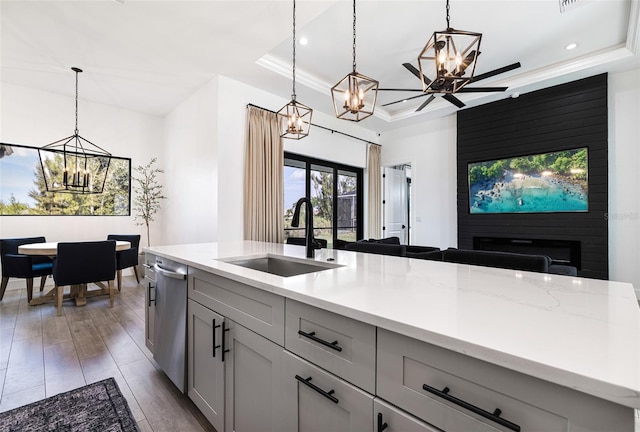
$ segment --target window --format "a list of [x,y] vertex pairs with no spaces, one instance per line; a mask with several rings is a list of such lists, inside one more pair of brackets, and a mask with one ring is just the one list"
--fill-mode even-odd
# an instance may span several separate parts
[[362,200],[362,169],[284,152],[284,215],[285,239],[289,237],[304,237],[304,206],[301,215],[300,228],[291,228],[291,222],[297,201],[302,197],[309,197],[313,205],[314,217],[314,237],[327,240],[329,248],[338,246],[341,241],[354,241],[362,236],[363,205]]
[[131,159],[112,156],[108,171],[103,194],[86,195],[78,194],[47,192],[45,185],[37,147],[0,143],[0,215],[37,215],[126,216],[130,215]]

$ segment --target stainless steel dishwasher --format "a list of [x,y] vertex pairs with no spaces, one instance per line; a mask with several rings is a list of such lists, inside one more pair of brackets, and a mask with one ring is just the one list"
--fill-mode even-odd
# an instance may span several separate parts
[[187,310],[187,266],[158,256],[154,265],[155,275],[155,311],[154,334],[154,358],[174,384],[184,393],[186,389],[186,328],[187,320],[186,316]]

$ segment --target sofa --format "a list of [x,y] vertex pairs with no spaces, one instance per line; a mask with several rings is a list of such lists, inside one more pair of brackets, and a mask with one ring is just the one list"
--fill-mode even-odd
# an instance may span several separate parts
[[536,255],[507,252],[476,250],[469,250],[450,248],[442,252],[442,261],[457,263],[508,269],[575,276],[577,276],[577,269],[572,266],[554,264],[552,259],[545,255]]
[[344,242],[343,249],[348,250],[369,253],[398,256],[416,259],[430,260],[508,269],[573,276],[577,276],[577,269],[572,266],[555,264],[552,259],[545,255],[535,255],[495,251],[471,250],[452,248],[441,250],[436,247],[408,245],[400,245],[399,237],[388,237],[390,238],[361,240],[354,242]]

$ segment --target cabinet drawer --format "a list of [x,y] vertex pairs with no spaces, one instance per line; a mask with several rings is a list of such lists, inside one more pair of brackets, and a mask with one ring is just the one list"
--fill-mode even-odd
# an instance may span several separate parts
[[355,387],[327,372],[284,350],[283,372],[284,404],[284,431],[291,432],[323,431],[340,432],[364,432],[373,430],[373,396]]
[[375,393],[375,361],[376,327],[305,304],[288,299],[286,300],[285,348],[335,374],[370,393]]
[[284,298],[280,296],[216,275],[189,267],[188,279],[188,297],[226,317],[267,338],[282,346],[284,345]]
[[[429,344],[378,328],[377,387],[379,396],[442,430],[487,431],[521,430],[526,432],[583,431],[633,431],[633,410],[557,385]],[[498,417],[511,423],[500,426]],[[497,408],[501,411],[499,416],[492,415]],[[479,409],[486,414],[488,419],[473,408]],[[465,407],[460,406],[461,401],[470,404]],[[423,386],[429,386],[434,394]],[[452,401],[447,395],[457,399]]]
[[378,398],[374,398],[374,420],[376,423],[374,431],[379,432],[442,432],[432,427],[426,423],[398,409]]

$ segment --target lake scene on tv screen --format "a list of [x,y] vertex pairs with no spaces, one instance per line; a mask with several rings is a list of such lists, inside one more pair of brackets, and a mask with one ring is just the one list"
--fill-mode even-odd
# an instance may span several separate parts
[[493,213],[577,212],[588,212],[588,153],[587,148],[569,150],[473,163],[468,164],[469,198],[470,214]]

